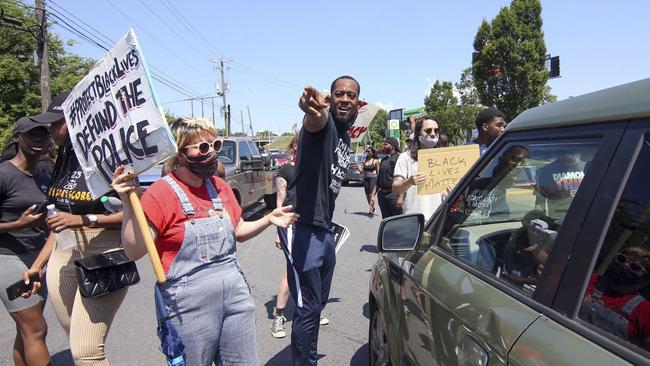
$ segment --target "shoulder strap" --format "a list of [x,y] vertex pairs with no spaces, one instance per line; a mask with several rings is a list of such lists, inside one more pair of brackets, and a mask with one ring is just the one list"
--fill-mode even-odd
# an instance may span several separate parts
[[179,200],[184,212],[188,216],[192,216],[196,213],[187,196],[185,193],[175,180],[168,175],[165,175],[162,179],[169,184],[174,191],[176,195]]
[[628,301],[623,307],[620,311],[627,317],[629,318],[630,315],[636,307],[640,305],[645,300],[641,295],[637,295]]
[[204,181],[208,190],[209,195],[212,202],[213,208],[213,209],[218,210],[224,209],[221,200],[218,195],[218,192],[211,179],[207,177]]

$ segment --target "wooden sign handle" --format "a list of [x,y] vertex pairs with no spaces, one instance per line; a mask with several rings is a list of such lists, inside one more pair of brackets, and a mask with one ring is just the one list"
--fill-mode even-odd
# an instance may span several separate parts
[[142,233],[147,251],[158,283],[162,284],[166,282],[166,276],[163,269],[162,264],[155,245],[149,226],[138,197],[135,191],[130,191],[128,195],[135,217],[137,223],[139,228]]

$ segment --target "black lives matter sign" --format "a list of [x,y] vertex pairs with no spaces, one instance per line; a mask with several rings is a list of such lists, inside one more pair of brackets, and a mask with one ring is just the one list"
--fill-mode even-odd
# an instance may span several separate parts
[[132,168],[137,174],[172,155],[176,150],[176,146],[152,87],[146,65],[134,33],[131,29],[125,37],[116,44],[73,89],[63,105],[67,125],[76,155],[82,167],[89,189],[95,198],[109,191],[113,172],[120,164]]

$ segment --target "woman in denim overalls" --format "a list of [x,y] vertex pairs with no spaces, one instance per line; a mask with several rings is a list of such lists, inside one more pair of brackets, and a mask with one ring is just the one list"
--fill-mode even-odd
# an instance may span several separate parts
[[[254,365],[258,364],[255,336],[255,312],[253,300],[236,258],[235,240],[244,241],[255,236],[271,224],[287,228],[298,216],[290,212],[291,207],[278,208],[262,219],[252,222],[244,222],[241,218],[241,210],[231,189],[226,182],[214,176],[221,141],[217,139],[217,133],[208,120],[183,118],[173,122],[171,128],[177,142],[179,153],[171,162],[171,173],[151,185],[142,196],[141,201],[166,272],[167,281],[162,288],[162,294],[170,319],[176,328],[184,345],[187,365],[210,365],[214,363],[224,365]],[[144,241],[134,219],[127,195],[136,185],[132,175],[120,167],[116,170],[113,186],[125,203],[122,231],[123,246],[130,258],[135,260],[146,254]]]

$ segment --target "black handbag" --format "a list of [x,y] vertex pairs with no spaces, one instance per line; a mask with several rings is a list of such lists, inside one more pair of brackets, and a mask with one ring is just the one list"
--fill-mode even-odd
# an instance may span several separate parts
[[140,278],[135,262],[130,260],[125,253],[123,249],[116,249],[99,254],[82,258],[75,260],[75,265],[80,294],[84,297],[91,298],[102,296],[128,286],[133,285],[139,282]]

